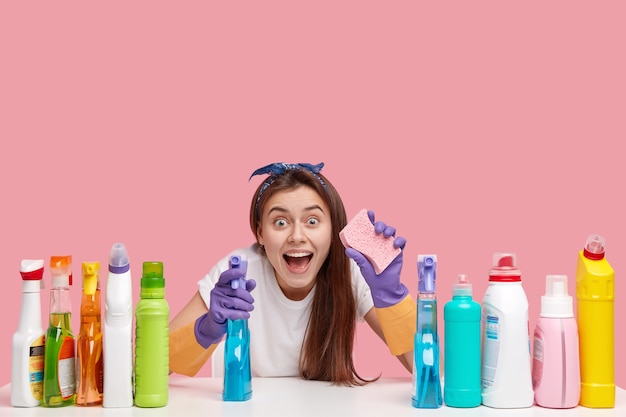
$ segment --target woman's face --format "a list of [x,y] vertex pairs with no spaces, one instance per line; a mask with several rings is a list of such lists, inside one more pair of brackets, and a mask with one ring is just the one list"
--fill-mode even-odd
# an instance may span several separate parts
[[283,292],[291,300],[302,300],[314,286],[318,272],[326,259],[330,249],[331,239],[331,221],[329,208],[316,192],[308,186],[300,186],[295,189],[277,192],[269,198],[263,210],[261,222],[257,238],[260,244],[264,246],[267,257],[273,266],[278,283]]

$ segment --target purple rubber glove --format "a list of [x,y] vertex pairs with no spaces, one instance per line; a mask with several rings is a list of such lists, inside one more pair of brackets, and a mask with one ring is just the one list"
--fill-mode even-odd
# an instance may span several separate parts
[[254,299],[250,293],[256,286],[256,282],[252,279],[246,280],[245,288],[241,287],[233,289],[231,285],[232,280],[245,279],[247,268],[243,268],[234,268],[228,269],[221,273],[218,281],[210,294],[210,304],[209,311],[196,320],[194,328],[195,337],[199,344],[206,348],[218,342],[226,332],[227,328],[227,320],[248,319],[253,308]]
[[[400,282],[400,278],[403,261],[403,251],[378,275],[375,272],[374,268],[366,257],[360,252],[352,248],[347,248],[345,251],[347,256],[353,259],[360,268],[362,274],[370,288],[375,308],[382,308],[388,307],[396,304],[405,298],[408,294],[408,290],[406,286]],[[396,229],[380,221],[375,222],[374,212],[369,210],[368,215],[374,226],[375,232],[378,234],[382,233],[386,237],[395,236]],[[396,237],[394,241],[394,247],[404,249],[406,243],[406,239],[402,237]]]

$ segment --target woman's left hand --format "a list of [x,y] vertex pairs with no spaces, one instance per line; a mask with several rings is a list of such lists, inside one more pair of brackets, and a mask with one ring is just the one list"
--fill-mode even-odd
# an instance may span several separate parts
[[380,221],[375,221],[375,215],[373,211],[369,210],[368,215],[372,223],[377,234],[382,234],[386,237],[394,237],[394,247],[402,250],[394,259],[381,273],[377,275],[372,264],[362,253],[352,248],[346,248],[346,255],[355,261],[359,267],[363,276],[370,287],[375,307],[380,308],[388,307],[396,304],[408,295],[408,290],[405,285],[401,283],[400,279],[403,262],[403,250],[406,244],[406,239],[402,237],[395,237],[396,229]]

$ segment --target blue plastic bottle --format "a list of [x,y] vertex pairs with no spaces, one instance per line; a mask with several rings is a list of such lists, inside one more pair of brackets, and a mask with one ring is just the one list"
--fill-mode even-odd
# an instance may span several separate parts
[[[227,330],[225,343],[224,360],[223,401],[247,401],[252,397],[250,358],[249,352],[250,344],[250,334],[248,326],[248,321],[244,319],[234,320],[229,319],[227,323]],[[240,256],[232,256],[229,262],[230,268],[247,268],[246,261],[242,260]],[[245,287],[245,279],[231,281],[232,288]]]
[[418,255],[418,276],[417,327],[414,342],[413,388],[412,405],[417,408],[438,408],[442,406],[442,397],[439,364],[439,344],[437,328],[437,304],[435,292],[436,271],[437,255]]
[[472,286],[465,274],[459,274],[453,288],[453,298],[445,304],[444,309],[444,401],[447,406],[465,408],[476,407],[482,403],[481,388],[481,305],[472,299]]

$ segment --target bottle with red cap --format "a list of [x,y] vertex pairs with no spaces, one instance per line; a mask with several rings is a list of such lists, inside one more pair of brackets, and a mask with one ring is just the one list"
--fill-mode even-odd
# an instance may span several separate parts
[[22,280],[22,294],[20,314],[17,330],[13,335],[12,343],[11,392],[11,404],[15,407],[32,407],[39,406],[42,398],[44,366],[45,332],[42,324],[40,292],[43,283],[44,259],[23,259],[20,265],[20,272]]
[[591,408],[613,408],[615,404],[615,370],[614,359],[615,355],[614,338],[614,269],[605,257],[606,242],[604,236],[593,234],[587,238],[584,248],[579,251],[576,272],[577,321],[579,334],[581,382],[580,405]]
[[528,300],[522,285],[520,270],[517,266],[515,253],[494,253],[492,267],[489,273],[489,284],[482,302],[483,315],[482,320],[482,404],[494,408],[522,408],[531,407],[535,401],[531,375],[529,323],[528,316]]

